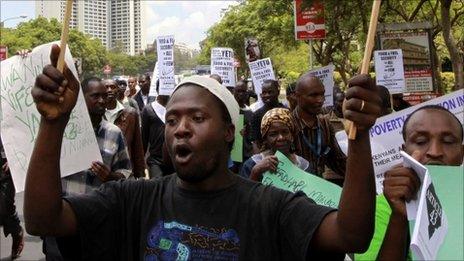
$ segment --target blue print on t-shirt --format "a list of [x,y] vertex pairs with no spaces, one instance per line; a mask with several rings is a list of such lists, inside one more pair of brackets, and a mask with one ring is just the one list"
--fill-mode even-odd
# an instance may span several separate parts
[[238,260],[239,252],[239,239],[237,233],[232,229],[216,229],[185,225],[174,221],[170,222],[159,221],[149,232],[147,238],[147,246],[145,254],[145,260],[149,261],[162,260],[206,260],[210,259],[219,260]]

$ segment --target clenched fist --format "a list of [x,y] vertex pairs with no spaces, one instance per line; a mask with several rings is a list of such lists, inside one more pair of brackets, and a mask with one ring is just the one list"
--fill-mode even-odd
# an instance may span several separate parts
[[63,72],[62,74],[56,67],[60,49],[59,45],[53,45],[50,54],[51,65],[46,65],[43,70],[42,74],[36,77],[35,85],[31,92],[37,108],[41,115],[48,120],[53,120],[66,119],[70,114],[76,103],[79,90],[79,83],[73,74],[65,64]]

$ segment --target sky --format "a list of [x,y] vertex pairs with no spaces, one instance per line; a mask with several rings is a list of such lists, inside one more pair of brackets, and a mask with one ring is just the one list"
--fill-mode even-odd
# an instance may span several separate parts
[[[156,36],[174,34],[176,42],[186,44],[192,48],[199,49],[199,42],[206,37],[206,32],[210,26],[220,20],[222,11],[232,5],[238,4],[234,0],[226,1],[156,1],[145,1],[146,7],[146,44],[152,43]],[[12,0],[0,0],[0,16],[1,21],[8,18],[23,15],[27,15],[27,19],[18,19],[10,20],[5,22],[5,27],[14,27],[20,22],[35,18],[35,3],[31,0],[26,1]]]

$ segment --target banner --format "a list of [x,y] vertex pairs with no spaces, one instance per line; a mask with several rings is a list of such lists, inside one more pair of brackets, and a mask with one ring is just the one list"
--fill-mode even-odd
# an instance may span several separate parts
[[[0,81],[1,85],[0,92],[3,117],[1,123],[1,133],[14,184],[17,192],[23,192],[27,170],[37,134],[41,117],[33,101],[31,90],[34,85],[36,77],[41,74],[44,66],[51,63],[49,59],[52,43],[48,43],[35,48],[26,58],[15,56],[1,62],[1,68]],[[64,133],[60,164],[62,177],[64,177],[89,168],[92,161],[102,161],[101,156],[82,91],[80,91],[76,105],[72,112]],[[65,54],[65,60],[74,75],[78,79],[72,56],[68,48]]]
[[295,35],[295,40],[301,40],[324,39],[325,37],[324,11],[324,7],[321,1],[314,1],[310,7],[303,9],[303,0],[294,0],[294,13]]
[[448,225],[447,216],[442,206],[440,198],[436,192],[432,179],[427,170],[423,178],[418,196],[419,203],[413,231],[411,238],[410,247],[414,254],[421,260],[435,260],[438,252],[448,232]]
[[464,253],[463,249],[464,241],[464,188],[464,170],[462,166],[425,166],[428,168],[430,176],[432,177],[436,194],[439,195],[441,205],[447,217],[448,223],[448,232],[436,256],[436,260],[464,260]]
[[427,32],[391,32],[380,34],[380,45],[382,50],[387,49],[402,49],[403,54],[404,74],[405,74],[406,92],[416,92],[431,91],[433,90],[432,67],[429,40],[429,36]]
[[[373,164],[376,177],[376,186],[378,195],[383,192],[383,182],[384,172],[390,169],[394,166],[402,163],[402,159],[400,153],[403,144],[402,129],[404,122],[409,114],[423,106],[433,104],[441,106],[451,111],[456,117],[462,121],[464,120],[464,90],[459,90],[448,94],[425,102],[391,114],[378,118],[374,126],[370,130],[370,136]],[[347,148],[347,140],[345,131],[340,131],[335,134],[341,148]]]
[[292,163],[285,155],[278,151],[275,154],[279,161],[276,173],[266,172],[263,177],[262,183],[266,185],[271,185],[281,189],[293,192],[302,191],[310,198],[314,200],[318,204],[334,208],[338,208],[338,206],[341,195],[342,188],[321,178],[302,170]]
[[159,78],[159,95],[171,95],[175,87],[175,83],[174,58],[174,38],[173,34],[168,36],[161,36],[157,37],[157,59]]
[[225,48],[217,47],[211,49],[211,74],[216,74],[220,76],[222,80],[224,86],[229,87],[235,87],[235,80],[234,57],[234,51],[230,48]]
[[258,60],[249,63],[249,66],[255,92],[257,94],[258,98],[258,102],[261,102],[262,83],[266,80],[275,80],[275,77],[272,65],[270,58],[266,58],[264,59]]
[[324,86],[325,92],[325,100],[323,106],[323,107],[332,106],[333,106],[333,96],[334,80],[333,76],[334,72],[334,66],[335,65],[331,64],[330,65],[309,71],[310,74],[320,79],[322,82]]
[[403,55],[401,49],[395,49],[391,50],[374,51],[376,80],[376,84],[385,86],[391,94],[403,93],[405,90],[405,81],[403,67]]

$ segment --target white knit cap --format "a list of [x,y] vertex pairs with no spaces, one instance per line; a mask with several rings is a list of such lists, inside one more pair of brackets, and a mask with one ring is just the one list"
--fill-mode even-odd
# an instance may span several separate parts
[[183,79],[182,82],[177,85],[174,90],[173,93],[182,86],[186,84],[194,84],[205,88],[220,100],[226,107],[232,122],[236,127],[238,122],[239,114],[239,106],[234,97],[229,90],[214,79],[208,77],[202,76],[192,76]]

